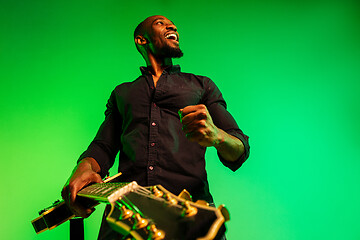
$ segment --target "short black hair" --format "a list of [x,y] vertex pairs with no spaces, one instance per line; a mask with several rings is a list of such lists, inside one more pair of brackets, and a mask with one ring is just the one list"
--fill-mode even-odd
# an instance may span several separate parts
[[145,20],[143,21],[139,24],[138,25],[135,29],[134,34],[134,39],[137,37],[135,36],[142,35],[144,34]]

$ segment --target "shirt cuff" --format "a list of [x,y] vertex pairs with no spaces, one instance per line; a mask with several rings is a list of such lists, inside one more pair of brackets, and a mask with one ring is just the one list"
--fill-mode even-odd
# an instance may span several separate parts
[[229,161],[224,159],[219,153],[220,152],[217,153],[219,158],[223,165],[227,167],[233,171],[234,172],[238,169],[239,169],[249,156],[250,150],[250,148],[248,140],[248,136],[245,135],[245,134],[237,132],[238,131],[228,131],[227,133],[237,138],[243,143],[244,147],[244,152],[237,160],[233,161]]

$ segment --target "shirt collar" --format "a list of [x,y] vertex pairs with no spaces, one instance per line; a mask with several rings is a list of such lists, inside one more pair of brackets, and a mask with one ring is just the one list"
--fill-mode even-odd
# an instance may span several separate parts
[[[180,65],[171,65],[164,69],[164,72],[169,73],[175,73],[180,72]],[[140,70],[142,74],[142,75],[146,75],[150,74],[151,75],[150,71],[149,71],[148,67],[142,66],[141,68],[140,66]]]

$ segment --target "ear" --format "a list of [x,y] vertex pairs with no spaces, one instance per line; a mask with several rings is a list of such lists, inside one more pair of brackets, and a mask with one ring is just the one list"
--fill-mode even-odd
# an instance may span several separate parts
[[139,35],[135,37],[135,43],[139,45],[144,45],[148,43],[147,39],[141,35]]

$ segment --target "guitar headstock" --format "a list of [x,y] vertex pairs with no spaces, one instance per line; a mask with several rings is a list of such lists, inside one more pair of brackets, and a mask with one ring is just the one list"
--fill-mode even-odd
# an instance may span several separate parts
[[128,235],[137,240],[144,240],[151,239],[155,240],[170,239],[183,239],[188,240],[192,239],[205,240],[209,240],[214,239],[225,231],[224,222],[229,220],[229,215],[225,207],[222,204],[218,209],[210,206],[204,201],[192,202],[190,195],[186,191],[177,196],[168,191],[160,185],[149,187],[140,187],[122,196],[115,202],[111,204],[112,208],[107,217],[108,222],[114,230],[119,232],[124,235]]

